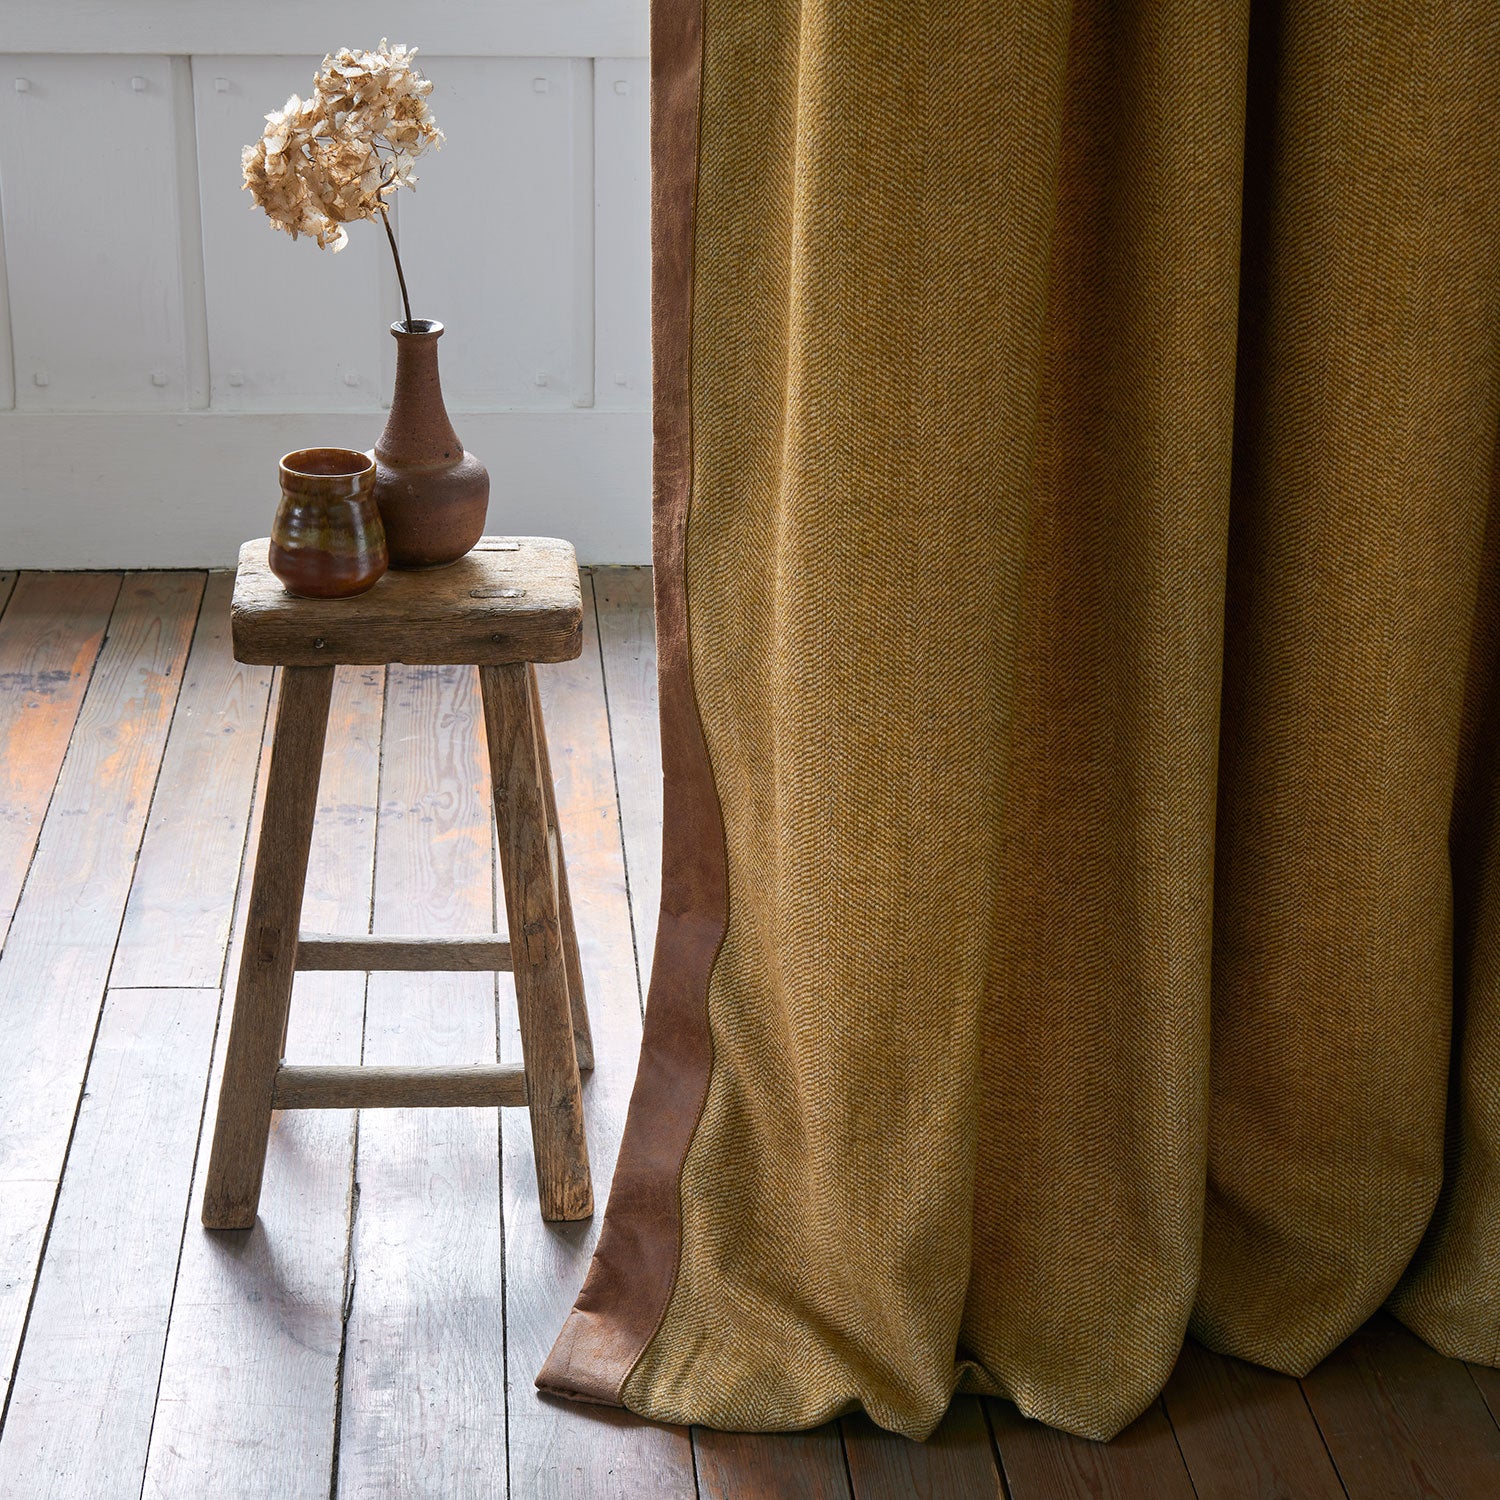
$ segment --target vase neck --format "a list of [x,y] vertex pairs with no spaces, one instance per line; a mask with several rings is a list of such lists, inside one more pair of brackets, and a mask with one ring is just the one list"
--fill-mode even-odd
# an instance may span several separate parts
[[437,343],[442,330],[440,324],[431,331],[407,332],[393,324],[392,332],[397,341],[397,361],[393,396],[389,416],[374,452],[383,461],[396,465],[437,464],[460,461],[464,451],[447,413],[441,392]]

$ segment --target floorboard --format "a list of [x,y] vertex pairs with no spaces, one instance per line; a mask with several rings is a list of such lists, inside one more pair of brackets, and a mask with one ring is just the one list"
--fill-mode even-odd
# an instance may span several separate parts
[[[144,1468],[189,1195],[219,1001],[218,991],[264,720],[265,690],[227,697],[220,686],[243,675],[231,659],[225,574],[209,580],[171,723],[126,910],[161,913],[160,935],[185,974],[170,988],[122,988],[118,947],[59,1200],[35,1294],[0,1448],[0,1495],[103,1496],[138,1492]],[[237,830],[226,858],[203,862],[204,840],[182,825],[196,806]],[[151,1150],[141,1150],[140,1122],[149,1121]],[[173,912],[181,914],[180,930],[171,932]]]
[[1500,1491],[1500,1430],[1490,1416],[1478,1387],[1461,1362],[1446,1359],[1382,1312],[1304,1378],[1303,1387],[1350,1500],[1398,1500],[1402,1497],[1450,1500],[1492,1500]]
[[[360,1114],[351,1302],[345,1356],[339,1458],[339,1491],[348,1496],[418,1495],[490,1497],[504,1489],[505,1389],[498,1135],[495,1109],[365,1110]],[[492,931],[494,890],[489,782],[483,753],[477,675],[471,667],[392,667],[388,669],[373,930],[390,936]],[[369,980],[363,1061],[368,1064],[458,1064],[496,1061],[495,975],[376,973]]]
[[120,587],[119,575],[79,574],[25,574],[0,619],[0,948],[4,945],[48,805]]
[[201,595],[202,574],[134,575],[121,589],[39,837],[35,856],[0,962],[0,1099],[28,1101],[25,1111],[9,1111],[0,1140],[0,1364],[8,1394],[26,1311],[65,1161],[123,911]]
[[703,1500],[849,1500],[851,1492],[841,1432],[837,1423],[828,1423],[804,1433],[780,1434],[722,1432],[704,1428],[692,1429],[699,1494]]
[[1493,1419],[1500,1426],[1500,1370],[1485,1366],[1470,1364],[1468,1370],[1480,1392]]
[[881,1429],[861,1414],[841,1419],[854,1500],[942,1500],[962,1496],[969,1500],[1003,1497],[1005,1490],[982,1405],[976,1397],[957,1396],[933,1436],[921,1444]]
[[652,572],[647,568],[598,568],[592,574],[609,713],[620,820],[624,844],[634,939],[642,997],[648,990],[660,895],[662,815],[662,780],[654,628]]
[[[32,1307],[0,1446],[0,1494],[36,1500],[106,1500],[139,1493],[148,1448],[218,1005],[217,989],[110,990],[105,1005],[63,1183]],[[143,1145],[142,1122],[149,1122],[149,1149]]]
[[234,575],[216,572],[208,579],[196,632],[111,971],[111,987],[220,987],[256,772],[266,723],[271,670],[235,663],[231,650],[229,608]]
[[[198,1220],[228,1026],[228,1003],[223,1008],[173,1309],[143,1494],[153,1500],[222,1495],[241,1500],[326,1500],[331,1495],[351,1215],[354,1114],[350,1111],[291,1111],[274,1116],[258,1221],[250,1231],[207,1232]],[[336,678],[304,906],[304,921],[326,930],[358,930],[368,925],[372,887],[384,671],[341,667]],[[311,972],[297,977],[288,1034],[288,1058],[304,1063],[355,1064],[360,1056],[365,976]],[[249,870],[241,879],[229,975],[237,972]],[[246,843],[256,848],[259,799]]]
[[[695,1492],[690,1442],[686,1431],[643,1423],[625,1412],[541,1398],[532,1382],[582,1282],[603,1212],[588,1223],[547,1225],[539,1217],[528,1120],[524,1110],[503,1111],[508,1367],[511,1495],[518,1497],[635,1496],[682,1500]],[[583,654],[578,661],[537,670],[598,1064],[584,1085],[584,1103],[596,1205],[602,1211],[632,1083],[640,1033],[639,993],[631,946],[631,928],[596,617],[586,590]],[[512,988],[502,983],[502,1044],[507,1060],[520,1060]]]
[[1237,1500],[1249,1494],[1261,1500],[1341,1500],[1344,1492],[1298,1380],[1208,1350],[1189,1339],[1164,1394],[1164,1405],[1199,1500]]
[[1160,1401],[1154,1404],[1144,1415],[1109,1443],[1093,1443],[1021,1417],[1012,1403],[985,1398],[1011,1500],[1121,1500],[1193,1500],[1194,1488]]

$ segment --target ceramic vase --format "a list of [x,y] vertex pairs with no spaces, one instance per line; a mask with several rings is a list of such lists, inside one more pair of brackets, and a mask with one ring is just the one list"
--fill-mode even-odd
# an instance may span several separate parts
[[448,417],[441,392],[437,347],[444,325],[431,319],[390,325],[398,346],[395,385],[389,418],[373,452],[376,465],[375,497],[385,529],[391,567],[406,569],[432,568],[455,562],[469,551],[485,531],[490,478],[484,466],[463,448]]
[[387,570],[387,544],[374,496],[377,466],[369,454],[347,449],[322,447],[293,451],[280,460],[281,499],[270,536],[269,567],[290,593],[303,597],[332,598],[354,596],[372,587]]

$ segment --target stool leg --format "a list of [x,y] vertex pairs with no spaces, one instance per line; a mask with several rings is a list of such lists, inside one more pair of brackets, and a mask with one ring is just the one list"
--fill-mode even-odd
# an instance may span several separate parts
[[529,674],[526,663],[479,668],[512,953],[513,967],[542,1218],[550,1221],[588,1218],[593,1210],[586,1137],[555,886],[553,882],[539,752],[534,727]]
[[274,1077],[281,1060],[295,967],[299,924],[333,678],[333,667],[283,667],[262,823],[202,1212],[202,1222],[211,1229],[248,1228],[255,1222],[269,1134]]
[[534,667],[528,667],[534,736],[537,743],[548,830],[555,853],[557,894],[563,953],[568,984],[571,1014],[578,1065],[581,1070],[591,1070],[594,1065],[590,1026],[570,894],[563,842],[557,817],[555,791],[544,723]]

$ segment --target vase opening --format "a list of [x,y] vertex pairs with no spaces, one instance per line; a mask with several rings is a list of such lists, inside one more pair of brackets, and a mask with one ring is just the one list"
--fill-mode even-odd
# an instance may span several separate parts
[[390,325],[390,332],[399,337],[425,336],[438,337],[444,332],[444,326],[439,320],[415,318],[409,324],[404,320],[397,320]]

